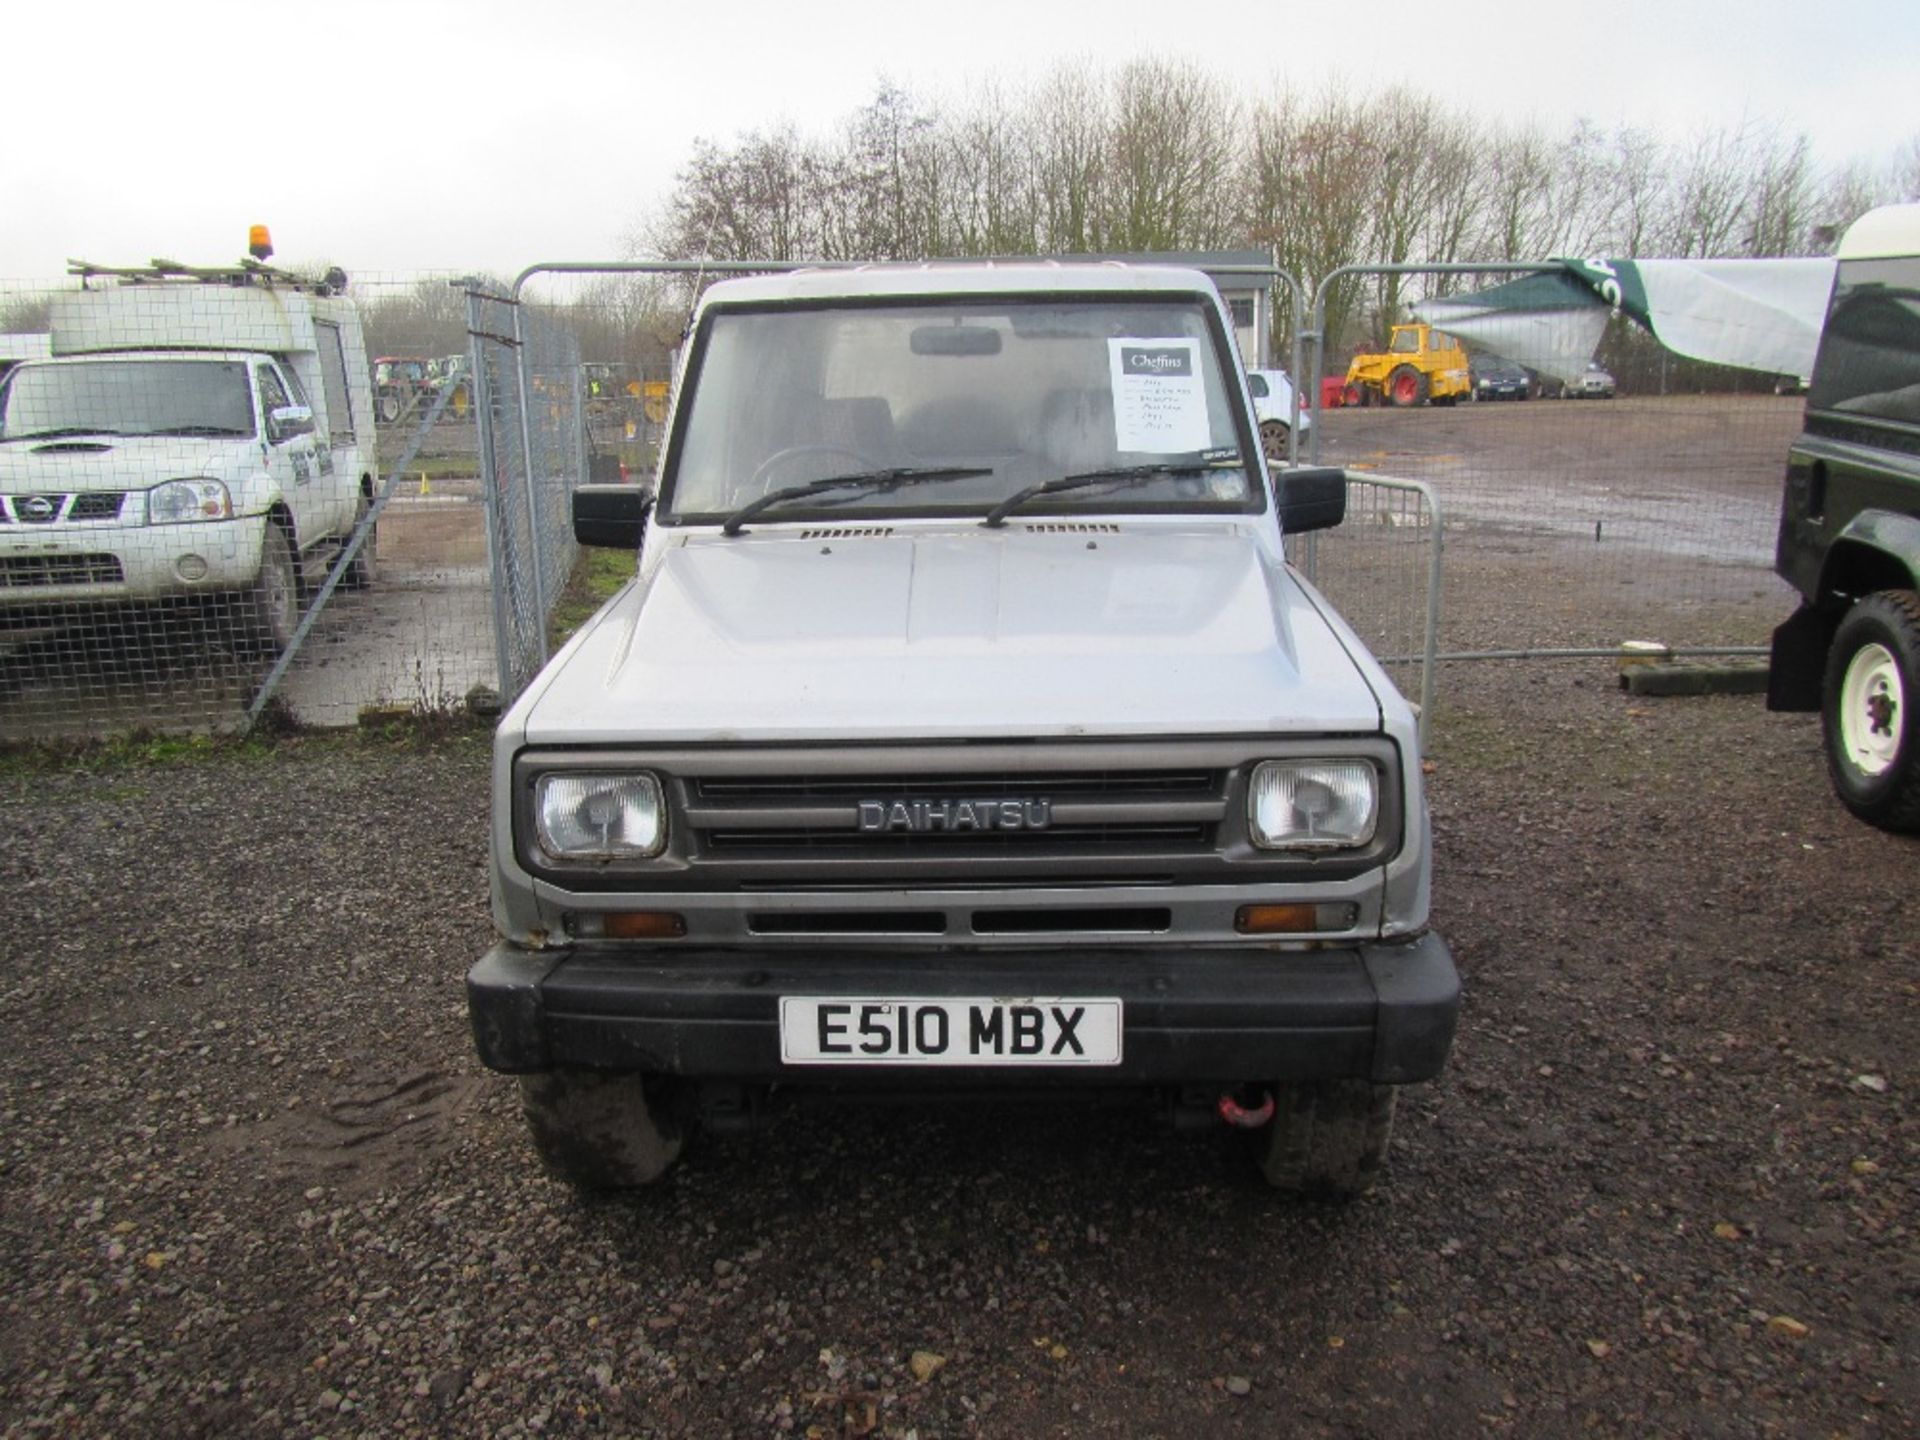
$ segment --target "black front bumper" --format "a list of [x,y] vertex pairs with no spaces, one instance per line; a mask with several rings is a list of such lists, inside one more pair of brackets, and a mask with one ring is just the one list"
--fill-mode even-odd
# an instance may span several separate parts
[[941,1072],[940,1080],[979,1083],[1141,1084],[1347,1078],[1399,1084],[1432,1078],[1441,1071],[1455,1031],[1460,980],[1445,941],[1430,933],[1406,942],[1307,952],[1157,948],[912,953],[813,949],[752,953],[730,949],[588,948],[534,951],[499,943],[470,970],[466,985],[479,1057],[492,1069],[522,1073],[576,1066],[738,1081],[892,1085],[902,1074],[897,1066],[787,1067],[781,1061],[777,1006],[782,995],[927,997],[1004,996],[1118,996],[1124,1003],[1123,1061],[1099,1069],[999,1066]]

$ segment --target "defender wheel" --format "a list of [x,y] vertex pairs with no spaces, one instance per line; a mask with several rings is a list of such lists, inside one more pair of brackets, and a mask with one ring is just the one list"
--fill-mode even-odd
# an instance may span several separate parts
[[1830,775],[1839,798],[1856,816],[1880,828],[1903,832],[1920,830],[1920,591],[1880,591],[1857,601],[1840,623],[1829,653],[1824,685],[1823,732]]
[[299,620],[299,586],[292,548],[283,528],[269,519],[263,536],[259,571],[253,587],[244,596],[242,611],[246,640],[259,655],[276,656],[290,644]]
[[579,1070],[562,1070],[520,1077],[523,1109],[536,1151],[550,1174],[580,1189],[594,1191],[640,1188],[658,1181],[677,1160],[684,1142],[685,1125],[676,1104],[675,1085],[664,1077]]
[[1275,1189],[1334,1198],[1358,1196],[1371,1190],[1385,1162],[1397,1096],[1396,1087],[1349,1079],[1298,1083],[1276,1087],[1274,1117],[1261,1138],[1264,1149],[1259,1164],[1267,1180]]
[[1427,377],[1410,366],[1403,365],[1396,368],[1388,378],[1386,392],[1391,404],[1399,408],[1410,408],[1418,406],[1427,399],[1429,389]]
[[1283,421],[1269,420],[1259,424],[1263,455],[1271,462],[1284,463],[1287,459],[1289,428]]

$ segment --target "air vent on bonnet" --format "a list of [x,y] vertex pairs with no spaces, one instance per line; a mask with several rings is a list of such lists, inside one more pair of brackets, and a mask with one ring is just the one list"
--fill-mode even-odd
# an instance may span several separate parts
[[892,527],[828,527],[824,528],[811,528],[801,532],[801,540],[828,540],[866,538],[886,538],[893,533]]
[[1071,522],[1033,522],[1025,524],[1020,528],[1030,533],[1097,534],[1120,534],[1118,525],[1110,523]]

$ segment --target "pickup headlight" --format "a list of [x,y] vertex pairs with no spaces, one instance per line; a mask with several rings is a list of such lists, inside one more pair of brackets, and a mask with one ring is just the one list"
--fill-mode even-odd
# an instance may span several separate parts
[[1251,839],[1258,848],[1285,850],[1330,850],[1356,848],[1368,844],[1374,836],[1378,814],[1378,773],[1371,763],[1361,760],[1331,761],[1286,761],[1264,761],[1254,769],[1249,787],[1248,816]]
[[220,481],[201,478],[187,478],[167,481],[149,490],[147,502],[147,524],[162,525],[231,518],[233,512],[227,487]]
[[659,854],[665,845],[666,817],[659,780],[649,774],[599,774],[567,772],[542,775],[535,784],[535,831],[542,850],[555,859],[647,858]]

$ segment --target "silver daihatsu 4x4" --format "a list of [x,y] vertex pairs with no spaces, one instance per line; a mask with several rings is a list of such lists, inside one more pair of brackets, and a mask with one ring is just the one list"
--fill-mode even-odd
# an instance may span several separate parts
[[639,548],[638,573],[526,688],[498,727],[493,775],[493,902],[501,938],[468,975],[472,1024],[483,1061],[520,1077],[532,1137],[549,1168],[581,1186],[642,1186],[663,1174],[696,1128],[744,1125],[777,1098],[885,1093],[941,1100],[1045,1091],[1073,1103],[1131,1089],[1250,1132],[1265,1177],[1282,1189],[1354,1194],[1372,1185],[1386,1153],[1397,1087],[1440,1073],[1454,1033],[1460,985],[1447,945],[1428,928],[1430,836],[1413,713],[1355,634],[1285,559],[1282,536],[1340,523],[1346,503],[1342,471],[1268,469],[1218,293],[1197,271],[1112,264],[989,264],[809,271],[714,284],[695,313],[654,497],[636,486],[584,487],[574,501],[580,541]]

